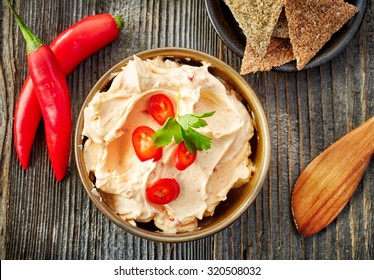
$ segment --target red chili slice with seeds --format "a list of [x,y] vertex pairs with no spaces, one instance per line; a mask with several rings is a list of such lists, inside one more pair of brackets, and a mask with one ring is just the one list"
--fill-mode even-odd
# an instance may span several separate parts
[[179,195],[180,191],[180,187],[177,181],[173,178],[161,178],[152,184],[146,191],[146,196],[149,202],[160,205],[167,204],[176,199]]
[[150,97],[149,101],[148,102],[148,111],[155,120],[161,125],[163,125],[169,117],[175,117],[174,107],[170,99],[165,94],[159,93]]
[[145,126],[138,126],[134,131],[132,135],[132,143],[136,154],[140,161],[144,162],[145,161],[152,159],[156,161],[160,159],[162,155],[162,148],[157,148],[154,143],[152,139],[152,137],[155,132],[152,128]]
[[181,142],[178,146],[175,152],[174,157],[174,163],[176,168],[181,171],[185,170],[188,167],[195,161],[197,152],[196,150],[195,154],[191,153],[186,147],[184,142]]

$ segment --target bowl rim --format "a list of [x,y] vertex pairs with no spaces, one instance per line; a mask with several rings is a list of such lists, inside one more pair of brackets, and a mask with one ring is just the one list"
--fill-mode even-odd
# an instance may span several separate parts
[[[126,58],[116,64],[107,71],[95,84],[91,89],[81,107],[76,124],[74,142],[74,153],[78,172],[83,186],[90,199],[104,216],[121,228],[127,232],[139,237],[158,242],[164,242],[173,243],[193,241],[207,237],[219,232],[229,226],[241,216],[249,207],[253,202],[262,188],[268,173],[270,163],[271,149],[270,134],[267,119],[261,103],[257,96],[245,79],[238,74],[233,68],[222,61],[208,54],[196,50],[177,47],[168,47],[164,48],[156,48],[140,52]],[[102,203],[101,198],[92,192],[93,185],[90,179],[84,164],[82,144],[82,134],[84,115],[84,110],[98,90],[103,88],[114,76],[120,69],[136,56],[142,59],[153,58],[158,56],[165,57],[190,58],[201,61],[207,61],[213,67],[226,74],[244,89],[248,92],[247,96],[249,100],[248,104],[255,118],[256,125],[262,128],[259,136],[263,149],[262,163],[261,166],[256,166],[258,180],[252,189],[251,193],[234,213],[227,219],[213,228],[202,228],[194,231],[174,234],[151,231],[132,225],[115,214],[106,203]]]

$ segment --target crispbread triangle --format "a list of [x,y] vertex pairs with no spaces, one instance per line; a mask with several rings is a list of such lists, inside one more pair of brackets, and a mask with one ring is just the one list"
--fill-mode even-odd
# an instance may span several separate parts
[[301,70],[316,54],[331,37],[338,30],[357,12],[356,7],[341,0],[287,0],[285,6],[286,15],[289,29],[289,35],[293,49],[293,51],[297,61],[297,69]]
[[266,55],[262,58],[253,50],[251,46],[247,43],[245,50],[244,55],[242,62],[240,74],[243,75],[253,72],[262,71],[269,71],[274,67],[279,66],[294,60],[294,56],[292,51],[292,47],[288,38],[279,38],[273,37],[270,42]]
[[250,43],[252,47],[260,57],[264,57],[266,53],[274,29],[285,2],[285,0],[223,0],[230,9],[234,17],[243,31],[243,32],[246,37],[246,41]]

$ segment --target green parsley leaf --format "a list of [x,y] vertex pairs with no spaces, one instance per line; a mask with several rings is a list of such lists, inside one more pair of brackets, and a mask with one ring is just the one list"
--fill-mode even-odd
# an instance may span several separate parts
[[208,112],[200,114],[188,114],[180,116],[178,115],[173,118],[169,118],[161,128],[154,133],[152,139],[157,147],[162,147],[167,145],[173,140],[178,144],[183,140],[188,150],[192,153],[196,153],[196,149],[200,151],[210,149],[212,140],[208,137],[202,134],[195,130],[195,128],[199,128],[207,126],[207,122],[202,118],[206,118],[211,116],[216,112]]
[[168,145],[172,140],[174,137],[175,142],[179,144],[182,140],[182,129],[180,125],[175,118],[168,118],[168,119],[165,123],[160,129],[156,131],[152,137],[153,142],[154,142],[157,148],[162,147]]
[[[184,139],[188,139],[188,142],[191,142],[197,150],[201,151],[203,150],[207,150],[211,148],[211,142],[212,142],[211,138],[208,137],[198,132],[194,129],[190,127],[188,129],[183,131],[183,133]],[[192,152],[188,147],[187,143],[186,145],[187,149],[191,151],[189,152]]]
[[197,149],[196,148],[194,145],[189,139],[186,134],[186,131],[184,130],[182,130],[182,134],[184,139],[184,143],[187,149],[193,154],[195,154]]
[[178,121],[185,130],[189,129],[187,128],[189,127],[198,128],[207,126],[207,122],[201,118],[204,118],[212,116],[215,112],[207,112],[209,113],[198,114],[200,115],[192,114],[188,114],[181,116],[179,116]]
[[213,116],[215,113],[215,111],[210,111],[212,112],[207,112],[199,114],[194,114],[193,116],[197,117],[198,118],[205,118]]

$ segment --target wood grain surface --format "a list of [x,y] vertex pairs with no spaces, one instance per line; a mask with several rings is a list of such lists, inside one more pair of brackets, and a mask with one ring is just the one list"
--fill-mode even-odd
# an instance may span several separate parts
[[[358,33],[354,37],[345,50],[329,62],[317,68],[295,73],[268,72],[246,75],[246,79],[258,95],[266,112],[271,132],[272,148],[271,164],[266,182],[258,197],[242,217],[231,226],[213,236],[193,242],[177,244],[153,242],[139,238],[127,233],[112,223],[96,209],[86,194],[80,181],[72,153],[68,175],[60,184],[55,181],[47,154],[43,129],[41,124],[31,154],[30,166],[25,172],[20,166],[13,146],[12,133],[14,108],[23,82],[27,75],[25,44],[20,32],[4,1],[0,1],[0,97],[0,255],[1,259],[374,259],[374,160],[371,161],[353,197],[335,221],[319,234],[306,238],[298,234],[294,225],[290,205],[291,190],[300,172],[316,156],[333,142],[374,114],[374,4],[369,0],[366,15]],[[179,46],[203,51],[221,59],[239,71],[240,59],[221,41],[210,22],[203,0],[124,0],[118,1],[88,0],[12,0],[16,9],[30,28],[46,43],[50,43],[57,34],[84,17],[92,14],[109,13],[121,15],[125,21],[125,27],[118,39],[79,65],[67,79],[70,90],[74,125],[84,100],[93,85],[115,63],[138,52],[152,48],[168,46]]]

